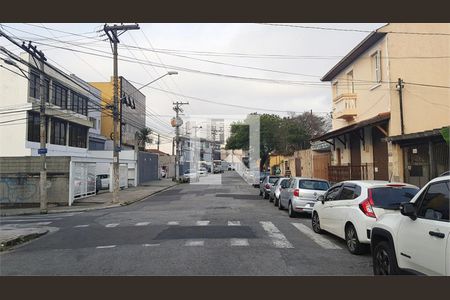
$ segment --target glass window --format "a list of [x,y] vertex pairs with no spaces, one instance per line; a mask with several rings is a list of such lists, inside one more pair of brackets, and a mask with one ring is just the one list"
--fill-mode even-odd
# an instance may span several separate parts
[[318,180],[300,180],[299,183],[299,188],[303,189],[312,190],[319,190],[324,191],[328,190],[329,186],[329,185],[327,182]]
[[337,186],[333,187],[326,193],[325,200],[330,201],[332,201],[336,199],[339,194],[339,193],[341,186]]
[[54,104],[61,107],[62,108],[67,108],[67,89],[60,85],[56,83],[54,85],[54,90],[52,102]]
[[450,181],[446,181],[438,182],[430,185],[426,193],[423,198],[418,211],[418,217],[434,220],[445,221],[449,221],[449,205]]
[[372,189],[372,198],[374,202],[374,206],[383,208],[392,209],[399,209],[401,203],[405,202],[409,202],[415,196],[419,190],[418,188],[402,187],[381,187]]
[[30,112],[28,114],[28,141],[36,142],[40,142],[40,117],[38,113],[34,113]]
[[381,81],[381,51],[377,50],[371,57],[371,62],[373,75],[373,79],[375,82],[380,83]]
[[69,127],[69,146],[82,148],[86,148],[87,140],[87,134],[88,128],[86,127],[75,124],[70,124]]
[[355,188],[354,186],[344,185],[341,192],[339,196],[336,200],[350,200],[356,198],[355,195]]
[[67,123],[64,121],[57,119],[52,119],[51,121],[52,127],[51,125],[51,130],[50,143],[53,144],[62,145],[66,145],[66,133]]
[[[34,98],[36,99],[40,99],[40,75],[34,72],[31,72],[30,76],[29,89],[29,96]],[[44,85],[44,98],[47,102],[49,101],[49,97],[50,81],[47,77],[44,80],[45,87]]]

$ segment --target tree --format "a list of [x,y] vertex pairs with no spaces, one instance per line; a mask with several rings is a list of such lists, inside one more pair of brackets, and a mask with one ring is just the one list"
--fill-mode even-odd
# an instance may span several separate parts
[[136,130],[135,136],[137,144],[140,150],[144,150],[145,148],[145,144],[147,143],[151,143],[152,141],[150,135],[152,132],[151,128],[145,127],[137,131]]

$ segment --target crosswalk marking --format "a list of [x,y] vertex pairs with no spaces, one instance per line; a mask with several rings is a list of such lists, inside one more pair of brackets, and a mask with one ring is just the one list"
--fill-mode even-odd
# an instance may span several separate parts
[[110,228],[115,227],[119,225],[119,223],[113,223],[105,225],[105,227]]
[[150,222],[139,222],[141,223],[136,223],[135,226],[146,226],[150,224]]
[[179,225],[179,222],[177,221],[171,221],[166,224],[168,225]]
[[240,226],[241,225],[240,221],[228,221],[228,226]]
[[112,248],[116,247],[116,245],[109,245],[105,246],[98,246],[95,248],[99,249],[103,249]]
[[53,222],[37,222],[39,223],[35,223],[35,225],[48,225],[52,223]]
[[204,246],[204,241],[202,240],[189,240],[191,241],[186,241],[185,246]]
[[2,219],[2,222],[9,222],[7,223],[16,222],[28,222],[30,223],[42,221],[54,221],[61,220],[61,218],[32,218],[28,219]]
[[90,226],[87,224],[83,224],[74,226],[76,228],[85,228]]
[[303,224],[299,223],[291,223],[291,224],[304,234],[310,238],[316,243],[320,246],[325,249],[340,249],[342,248],[327,239],[317,234],[311,229]]
[[207,220],[203,220],[201,221],[197,221],[196,224],[198,226],[205,226],[209,224],[211,222]]
[[249,242],[248,239],[244,239],[234,238],[230,240],[230,245],[233,246],[249,246]]
[[272,241],[272,242],[276,248],[294,248],[293,246],[287,239],[272,222],[268,221],[260,221],[260,223],[265,231],[267,232]]
[[153,247],[160,246],[160,244],[143,244],[144,247]]

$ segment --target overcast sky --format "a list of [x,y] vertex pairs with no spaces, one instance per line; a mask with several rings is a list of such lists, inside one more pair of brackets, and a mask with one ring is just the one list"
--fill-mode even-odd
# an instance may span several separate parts
[[[173,114],[172,101],[189,101],[190,105],[184,107],[187,115],[241,115],[256,111],[264,113],[263,109],[286,111],[280,115],[286,115],[288,111],[302,112],[312,110],[321,114],[331,111],[331,92],[329,84],[320,85],[320,78],[357,44],[369,34],[362,32],[346,32],[272,26],[260,24],[204,24],[159,24],[140,23],[140,30],[129,31],[120,36],[119,55],[140,59],[159,65],[165,65],[227,75],[278,80],[307,82],[307,84],[282,84],[252,80],[239,79],[180,70],[178,75],[167,76],[151,85],[153,87],[192,97],[220,103],[251,107],[255,109],[247,109],[218,105],[178,96],[148,88],[142,89],[147,98],[147,106],[157,117],[147,118],[148,126],[168,135],[170,131],[169,120]],[[87,81],[107,81],[112,74],[112,60],[81,53],[77,53],[53,47],[58,46],[84,51],[93,52],[93,50],[74,46],[86,47],[108,52],[100,55],[110,55],[111,48],[108,42],[101,42],[103,32],[94,32],[102,29],[103,24],[44,24],[40,23],[26,24],[4,24],[3,29],[16,36],[52,45],[37,45],[45,54],[51,63],[64,67],[63,71],[73,73]],[[119,74],[130,80],[144,84],[173,69],[119,61]],[[157,49],[177,50],[176,54],[194,58],[250,67],[267,69],[298,74],[285,74],[211,63],[160,53],[129,48],[126,45]],[[284,58],[257,58],[216,55],[210,56],[181,52],[192,51],[265,55],[282,55]],[[346,28],[366,30],[374,30],[385,24],[300,24],[334,28]],[[84,38],[42,28],[43,27],[85,35],[92,38]],[[10,46],[7,40],[0,38],[0,44],[17,53],[18,49]],[[325,56],[318,59],[304,58],[300,56]],[[73,44],[61,43],[51,39],[62,40]],[[161,148],[167,151],[172,148],[166,145]],[[41,36],[49,37],[43,41]]]

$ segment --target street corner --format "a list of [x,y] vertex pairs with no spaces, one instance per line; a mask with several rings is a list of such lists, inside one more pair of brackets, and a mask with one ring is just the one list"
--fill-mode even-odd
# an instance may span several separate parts
[[56,228],[52,228],[48,227],[44,228],[19,228],[11,226],[2,226],[0,229],[0,252],[5,251],[15,246],[32,240],[42,236],[50,232],[57,230]]

